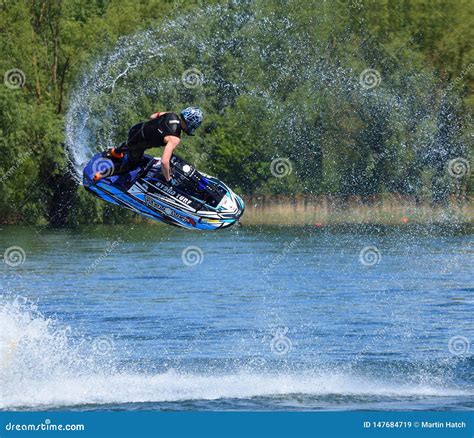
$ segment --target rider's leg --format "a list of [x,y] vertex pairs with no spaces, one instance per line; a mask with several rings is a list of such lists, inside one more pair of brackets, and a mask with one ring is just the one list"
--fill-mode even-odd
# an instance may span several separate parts
[[122,142],[119,146],[110,150],[110,157],[117,159],[123,158],[126,150],[132,145],[143,143],[144,138],[143,137],[143,122],[141,122],[132,126],[129,131],[127,141]]
[[146,149],[146,145],[142,143],[136,143],[132,144],[127,144],[126,159],[119,162],[115,164],[114,169],[112,175],[120,175],[131,171],[137,168],[141,164]]
[[[109,153],[111,158],[122,158],[111,160],[113,167],[105,172],[104,173],[98,172],[94,175],[94,180],[97,181],[105,177],[115,176],[124,174],[134,170],[141,164],[147,145],[138,143],[128,144],[127,143],[126,152],[119,152],[119,156],[116,151],[109,151]],[[118,157],[114,157],[114,153],[118,155]]]

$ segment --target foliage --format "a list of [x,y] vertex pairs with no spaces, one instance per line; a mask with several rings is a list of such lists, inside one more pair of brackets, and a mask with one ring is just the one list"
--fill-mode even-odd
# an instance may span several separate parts
[[[175,110],[185,103],[198,103],[205,108],[206,123],[195,138],[185,140],[181,154],[245,194],[330,194],[344,199],[354,194],[369,199],[374,195],[397,193],[446,203],[450,194],[465,195],[473,192],[472,176],[454,180],[447,175],[446,167],[452,159],[469,160],[469,118],[473,107],[472,26],[474,3],[468,0],[416,0],[395,2],[387,0],[312,2],[299,1],[189,2],[164,0],[26,0],[0,3],[0,65],[2,73],[19,68],[25,75],[25,84],[19,88],[0,86],[0,222],[69,224],[129,221],[134,216],[96,201],[73,182],[64,144],[64,118],[72,88],[98,57],[109,51],[120,37],[159,27],[184,14],[203,14],[202,27],[176,29],[176,33],[198,40],[216,41],[201,51],[198,45],[174,48],[172,64],[149,63],[116,94],[102,98],[92,110],[103,123],[95,122],[98,139],[113,129],[115,142],[124,138],[128,127],[158,109]],[[175,86],[162,94],[148,95],[138,85],[158,76],[180,77],[183,71],[194,65],[202,66],[210,77],[219,78],[196,89]],[[375,67],[383,80],[376,90],[363,90],[358,84],[360,71]],[[275,178],[269,170],[270,163],[279,156],[290,160],[294,171],[285,178]],[[215,17],[202,11],[211,4],[226,4],[225,14]],[[134,105],[125,105],[132,92]],[[114,123],[100,114],[113,114]]]

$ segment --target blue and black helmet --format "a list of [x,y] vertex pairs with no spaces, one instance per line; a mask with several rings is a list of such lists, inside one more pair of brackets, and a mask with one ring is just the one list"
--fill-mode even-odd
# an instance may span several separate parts
[[201,109],[194,107],[187,107],[181,111],[181,116],[185,122],[186,126],[185,132],[189,135],[193,135],[196,129],[201,125],[203,118],[203,113]]

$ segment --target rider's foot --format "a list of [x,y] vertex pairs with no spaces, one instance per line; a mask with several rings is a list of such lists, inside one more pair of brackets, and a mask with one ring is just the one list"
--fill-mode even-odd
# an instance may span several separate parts
[[115,148],[112,148],[108,151],[110,151],[110,155],[111,157],[116,159],[120,159],[124,157],[124,153],[122,152],[117,152]]
[[124,153],[123,152],[119,152],[114,148],[109,148],[101,155],[106,158],[117,159],[117,160],[122,158],[124,157]]

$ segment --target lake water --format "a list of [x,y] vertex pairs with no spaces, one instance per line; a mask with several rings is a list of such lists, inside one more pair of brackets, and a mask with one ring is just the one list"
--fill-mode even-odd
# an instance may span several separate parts
[[400,410],[460,410],[474,408],[473,284],[474,246],[472,233],[418,228],[328,228],[306,227],[282,228],[238,227],[221,232],[202,234],[160,226],[141,225],[54,230],[42,228],[4,227],[0,233],[0,251],[3,255],[0,312],[0,409],[313,410],[381,409]]

